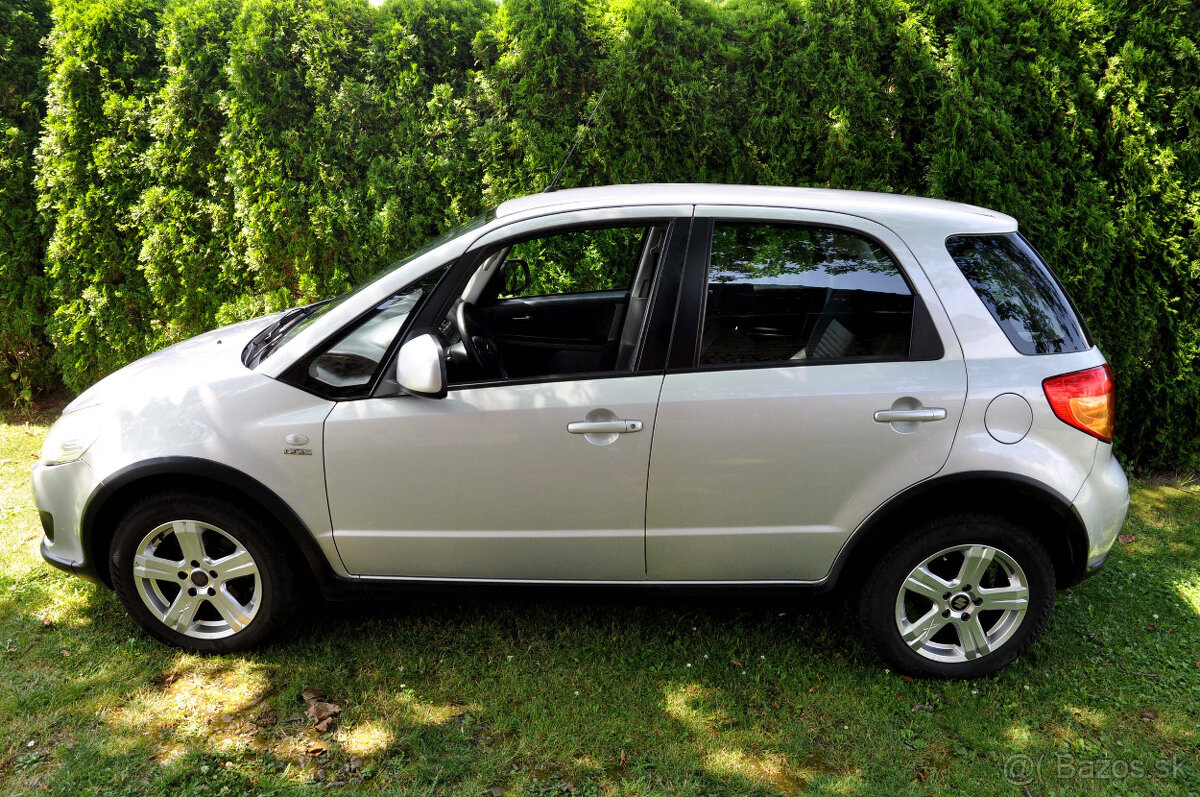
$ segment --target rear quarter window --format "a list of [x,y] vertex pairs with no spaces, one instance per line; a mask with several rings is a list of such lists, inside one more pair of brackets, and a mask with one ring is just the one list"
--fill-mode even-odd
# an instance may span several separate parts
[[1047,266],[1023,237],[1016,233],[992,235],[961,235],[948,238],[946,244],[948,252],[1014,347],[1022,354],[1031,355],[1077,352],[1091,349],[1092,342],[1066,294]]

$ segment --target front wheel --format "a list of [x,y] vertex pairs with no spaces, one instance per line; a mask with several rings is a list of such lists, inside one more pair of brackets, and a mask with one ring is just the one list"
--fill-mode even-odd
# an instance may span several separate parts
[[892,548],[876,565],[860,596],[859,613],[864,629],[883,657],[900,671],[927,677],[971,678],[989,674],[1013,661],[1035,641],[1045,624],[1054,601],[1055,580],[1052,562],[1043,545],[1026,530],[998,517],[967,515],[936,520]]
[[292,599],[292,574],[277,544],[254,518],[232,504],[211,497],[180,493],[165,493],[147,498],[132,508],[118,526],[110,552],[110,572],[115,591],[132,616],[148,633],[172,645],[200,652],[242,651],[257,644],[286,619]]

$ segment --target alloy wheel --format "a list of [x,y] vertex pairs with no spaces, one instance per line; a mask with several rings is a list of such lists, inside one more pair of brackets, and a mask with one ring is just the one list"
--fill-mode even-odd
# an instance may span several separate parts
[[245,547],[227,532],[208,523],[186,519],[167,522],[151,530],[137,546],[133,560],[134,585],[143,603],[164,626],[186,636],[202,639],[218,639],[235,635],[253,621],[262,603],[263,585],[258,563]]
[[1023,622],[1029,605],[1029,581],[1019,564],[1009,555],[997,547],[983,544],[965,544],[943,549],[914,567],[901,585],[895,604],[896,626],[905,644],[920,656],[938,662],[955,663],[975,660],[994,652],[1011,639]]

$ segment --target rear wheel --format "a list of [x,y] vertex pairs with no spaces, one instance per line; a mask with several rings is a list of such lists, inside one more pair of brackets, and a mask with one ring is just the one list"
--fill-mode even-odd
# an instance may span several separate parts
[[892,548],[875,567],[861,593],[859,611],[864,630],[884,658],[902,672],[931,677],[970,678],[989,674],[1011,662],[1031,645],[1043,629],[1054,601],[1055,581],[1051,558],[1035,536],[1004,519],[981,515],[963,515],[936,520]]
[[110,571],[115,591],[136,621],[153,636],[176,646],[203,652],[223,652],[251,648],[284,622],[291,608],[293,579],[287,561],[271,537],[254,518],[232,504],[212,498],[184,493],[163,493],[138,503],[119,524],[110,553]]

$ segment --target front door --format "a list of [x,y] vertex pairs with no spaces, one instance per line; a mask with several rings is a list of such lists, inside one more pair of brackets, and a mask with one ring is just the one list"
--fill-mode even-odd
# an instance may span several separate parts
[[825,577],[846,538],[870,512],[900,490],[939,471],[948,456],[967,390],[964,362],[930,286],[902,242],[885,227],[833,213],[698,207],[670,363],[659,404],[649,482],[647,517],[647,574],[653,580],[744,581],[783,580],[816,581]]
[[[324,444],[329,504],[337,549],[348,571],[362,576],[469,579],[638,581],[645,578],[645,502],[651,443],[665,356],[665,329],[669,327],[690,220],[654,208],[614,214],[602,226],[586,227],[586,214],[556,214],[553,228],[515,233],[481,243],[475,257],[467,256],[436,293],[415,326],[436,329],[448,351],[449,392],[445,399],[391,396],[339,403],[326,421]],[[521,286],[495,275],[516,271],[516,263],[530,274]],[[485,356],[471,356],[464,344],[473,342]],[[478,325],[462,335],[462,317]]]
[[[325,437],[326,471],[336,546],[348,571],[359,575],[420,577],[574,580],[578,579],[627,580],[644,578],[644,508],[651,435],[662,374],[459,389],[440,400],[401,396],[340,403],[327,419]],[[621,433],[576,434],[567,428],[575,422],[628,420]]]

